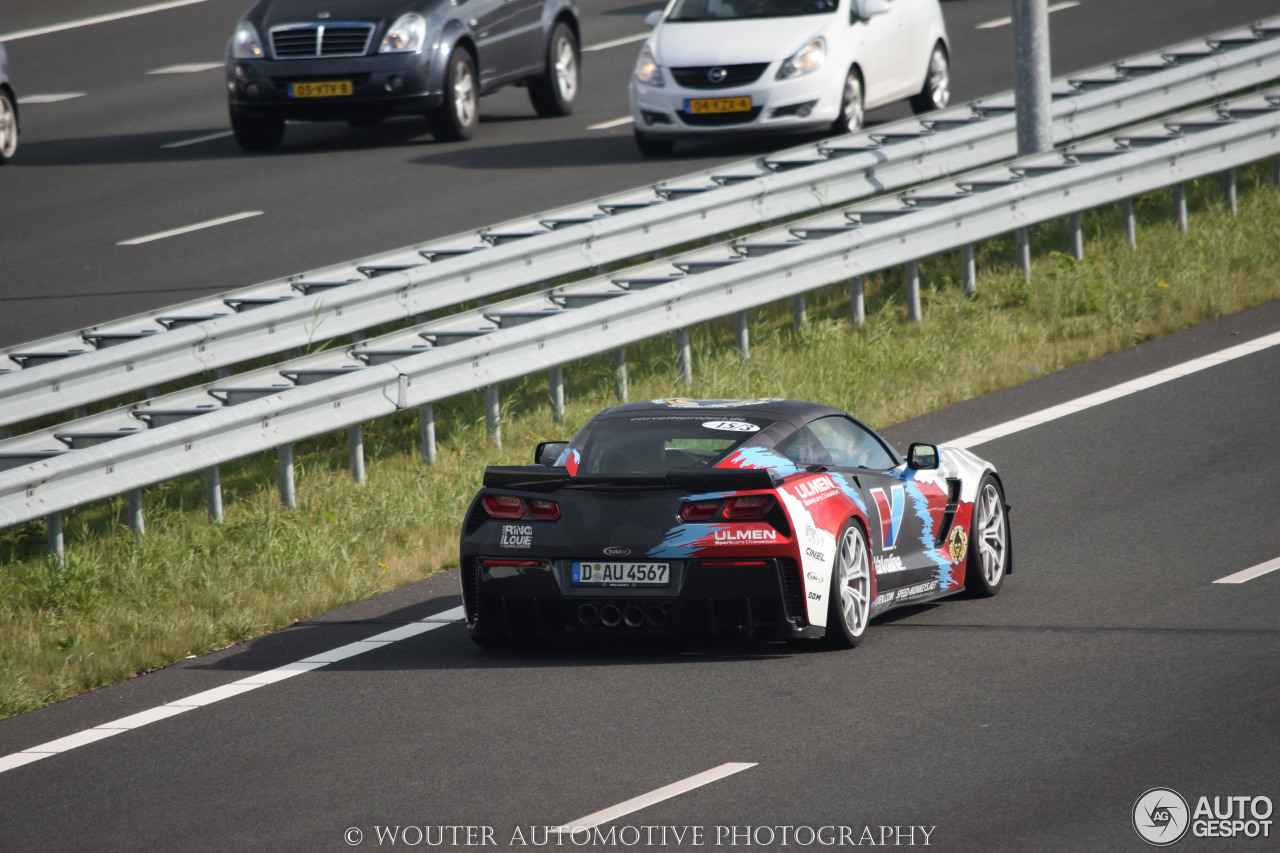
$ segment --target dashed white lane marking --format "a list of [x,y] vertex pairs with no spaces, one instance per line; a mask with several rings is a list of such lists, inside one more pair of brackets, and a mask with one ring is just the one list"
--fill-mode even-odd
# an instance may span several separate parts
[[587,130],[603,130],[621,126],[632,123],[634,119],[630,116],[625,117],[589,126]]
[[221,701],[370,651],[383,648],[392,643],[422,634],[459,621],[465,614],[461,606],[362,640],[254,675],[42,744],[0,758],[0,773],[183,713]]
[[[992,29],[1009,25],[1013,22],[1011,17],[1004,17],[975,25],[975,29]],[[1081,5],[1080,0],[1067,0],[1067,2],[1062,2],[1051,5],[1047,8],[1047,13],[1052,13]]]
[[949,446],[968,448],[1031,428],[1189,375],[1208,368],[1262,351],[1280,344],[1280,332],[1277,332],[1128,381],[1104,390],[972,433],[944,443]]
[[87,96],[85,92],[70,92],[68,93],[58,93],[38,94],[22,96],[18,98],[19,105],[38,104],[46,104],[59,102]]
[[582,48],[582,52],[594,52],[633,43],[648,38],[649,34],[648,32],[640,34],[629,36],[600,43]]
[[166,231],[118,242],[116,245],[123,246],[137,245],[188,233],[261,215],[264,211],[247,211]]
[[196,73],[224,67],[224,62],[207,62],[205,63],[189,63],[177,64],[151,70],[146,73],[149,75],[164,75],[173,74]]
[[639,810],[755,766],[755,762],[734,762],[724,764],[616,805],[562,825],[551,830],[553,832],[572,833],[577,830],[589,829],[616,819]]
[[233,135],[233,131],[228,130],[166,144],[161,146],[162,149],[174,149],[229,137]]
[[1230,575],[1213,582],[1217,584],[1240,584],[1280,569],[1280,558],[1276,558],[1253,567]]
[[50,34],[72,29],[113,21],[205,2],[205,0],[171,0],[173,1],[105,14],[58,24],[0,35],[0,42],[8,42],[35,36]]

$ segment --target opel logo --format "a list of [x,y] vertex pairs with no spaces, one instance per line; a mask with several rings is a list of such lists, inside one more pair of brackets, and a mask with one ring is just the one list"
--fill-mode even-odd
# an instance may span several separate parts
[[631,553],[630,549],[623,547],[612,546],[604,549],[603,553],[608,556],[615,557],[623,557],[628,555]]
[[709,70],[707,74],[707,77],[710,82],[716,84],[722,83],[726,78],[728,74],[727,68],[717,67]]
[[318,19],[326,19],[330,18],[330,12],[322,11],[317,14]]

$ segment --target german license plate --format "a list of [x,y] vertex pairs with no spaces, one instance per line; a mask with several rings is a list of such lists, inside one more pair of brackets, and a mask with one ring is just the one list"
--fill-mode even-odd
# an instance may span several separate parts
[[703,114],[745,112],[752,110],[752,102],[749,96],[742,97],[707,99],[686,99],[686,112],[691,115]]
[[353,83],[349,80],[337,80],[333,81],[303,82],[289,84],[289,96],[296,98],[311,98],[326,97],[349,96],[353,94]]
[[669,583],[670,567],[667,563],[613,562],[573,562],[572,567],[571,582],[578,585],[635,586],[645,585],[662,586]]

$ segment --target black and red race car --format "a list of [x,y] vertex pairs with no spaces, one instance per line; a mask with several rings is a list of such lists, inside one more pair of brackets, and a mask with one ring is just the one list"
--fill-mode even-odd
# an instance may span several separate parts
[[487,467],[483,486],[466,514],[460,548],[462,589],[469,635],[482,646],[505,646],[569,632],[639,636],[684,633],[782,638],[821,638],[846,648],[859,644],[871,618],[893,607],[924,602],[965,590],[988,596],[998,592],[1012,567],[1010,530],[1002,483],[993,466],[963,449],[912,444],[905,460],[874,431],[838,408],[782,399],[728,400],[664,399],[612,407],[593,417],[571,441],[539,444],[535,466]]

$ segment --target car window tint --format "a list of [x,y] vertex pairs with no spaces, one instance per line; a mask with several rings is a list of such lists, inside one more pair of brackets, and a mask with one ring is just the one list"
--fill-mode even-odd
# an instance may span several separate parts
[[595,424],[582,448],[582,458],[579,474],[661,474],[672,468],[695,468],[712,467],[773,422],[765,419],[706,415],[644,416],[604,419]]
[[895,459],[873,433],[848,418],[836,415],[818,419],[809,424],[809,428],[825,450],[832,462],[823,464],[832,464],[842,467],[855,467],[875,469],[886,469],[895,466]]
[[820,440],[806,427],[800,427],[793,435],[779,443],[775,449],[787,458],[801,466],[808,465],[832,465],[836,464]]

